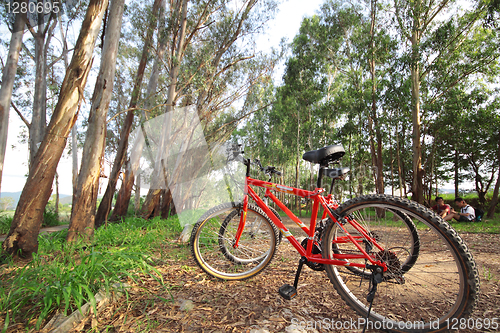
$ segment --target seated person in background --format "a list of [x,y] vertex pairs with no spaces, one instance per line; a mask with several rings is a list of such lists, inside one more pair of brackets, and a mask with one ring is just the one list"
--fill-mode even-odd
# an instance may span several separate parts
[[435,197],[436,205],[431,208],[434,211],[443,218],[449,214],[451,214],[451,207],[447,204],[444,203],[444,199],[441,197]]
[[453,218],[458,221],[461,222],[471,222],[475,220],[475,210],[469,205],[463,199],[459,197],[455,198],[455,202],[460,209],[460,213],[459,213],[452,209],[451,214],[447,215],[444,219],[444,220],[448,221],[452,219]]

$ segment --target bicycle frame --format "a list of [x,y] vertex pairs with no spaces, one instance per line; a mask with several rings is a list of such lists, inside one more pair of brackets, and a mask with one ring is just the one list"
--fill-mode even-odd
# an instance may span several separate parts
[[[344,218],[340,223],[333,212],[337,205],[331,198],[331,194],[326,197],[321,195],[325,190],[322,188],[317,188],[313,191],[305,190],[281,185],[252,178],[247,175],[245,183],[243,205],[243,213],[241,216],[233,247],[237,249],[239,240],[245,226],[248,203],[248,197],[251,197],[281,231],[298,252],[309,261],[328,265],[351,266],[362,268],[366,268],[366,264],[355,263],[347,261],[350,259],[364,259],[372,265],[376,265],[383,268],[384,271],[388,270],[386,264],[370,256],[361,245],[365,238],[370,239],[374,247],[383,252],[384,248],[378,244],[358,222],[350,218]],[[335,240],[334,243],[353,243],[362,254],[334,254],[332,259],[324,259],[321,254],[313,254],[312,251],[314,243],[314,238],[316,226],[316,221],[320,205],[324,210],[322,218],[330,217],[343,230],[346,235]],[[264,196],[269,198],[308,235],[308,240],[306,249],[302,246],[281,221],[277,218],[254,190],[250,187],[251,185],[267,189]],[[275,196],[271,191],[281,192],[298,196],[304,198],[309,198],[313,200],[313,205],[309,228]],[[344,223],[348,223],[356,230],[363,236],[352,236],[344,227]]]

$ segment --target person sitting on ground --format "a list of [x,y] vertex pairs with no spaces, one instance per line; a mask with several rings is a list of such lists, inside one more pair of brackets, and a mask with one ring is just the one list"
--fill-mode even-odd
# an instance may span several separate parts
[[456,212],[453,208],[451,214],[447,215],[444,219],[447,221],[451,220],[453,218],[459,222],[470,222],[475,220],[475,210],[471,206],[466,203],[464,199],[457,197],[455,200],[455,202],[460,209],[460,213]]
[[441,197],[435,197],[436,205],[431,208],[434,211],[443,218],[444,218],[449,214],[451,214],[451,206],[447,204],[444,203],[444,199]]

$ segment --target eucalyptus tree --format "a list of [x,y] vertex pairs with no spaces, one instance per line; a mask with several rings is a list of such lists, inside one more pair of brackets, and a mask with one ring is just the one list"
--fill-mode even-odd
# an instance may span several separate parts
[[[390,62],[395,56],[396,43],[384,28],[388,21],[383,4],[373,1],[367,4],[362,2],[348,4],[328,0],[317,15],[303,20],[299,33],[295,38],[291,46],[293,55],[288,59],[282,87],[278,87],[273,111],[268,111],[270,122],[281,124],[275,135],[289,147],[283,147],[282,154],[286,153],[288,160],[293,159],[295,167],[295,181],[297,186],[299,181],[299,163],[301,151],[313,149],[339,141],[345,143],[352,158],[346,157],[345,161],[353,168],[362,165],[371,164],[377,172],[373,175],[377,185],[377,191],[383,193],[384,189],[384,179],[383,151],[389,124],[389,113],[384,110],[383,99],[391,82],[386,78],[390,70]],[[356,191],[364,191],[360,185]]]
[[[157,97],[157,92],[160,76],[160,72],[165,61],[170,56],[166,53],[170,38],[166,25],[167,1],[161,1],[158,23],[158,29],[157,46],[154,52],[154,63],[151,72],[145,95],[146,100],[145,102],[146,106],[145,109],[148,110],[149,117],[154,116],[153,110],[157,105],[161,103]],[[140,174],[137,174],[140,164],[141,154],[133,152],[143,151],[145,143],[146,144],[145,140],[136,140],[130,154],[130,157],[127,162],[121,186],[118,193],[114,209],[110,220],[116,220],[120,217],[126,215],[128,209],[134,182],[137,178],[136,191],[137,202],[140,202]],[[144,123],[147,119],[146,111],[141,111],[140,123],[141,129],[144,129]],[[137,203],[136,212],[140,209]]]
[[459,139],[460,157],[463,168],[464,177],[473,183],[481,204],[486,205],[486,194],[490,189],[496,176],[500,163],[498,159],[498,129],[500,125],[498,121],[498,91],[496,98],[492,99],[490,97],[491,92],[484,88],[471,91],[467,95],[467,104],[464,110],[459,110],[453,127],[460,130],[462,134]]
[[112,0],[110,6],[101,58],[101,64],[92,99],[92,104],[89,116],[87,133],[83,151],[81,167],[76,188],[74,189],[70,222],[67,238],[68,241],[75,241],[80,236],[88,239],[93,235],[95,220],[95,214],[102,161],[104,155],[106,132],[106,124],[109,105],[112,95],[117,55],[121,29],[124,6],[124,0]]
[[135,77],[133,89],[130,98],[130,102],[122,128],[121,127],[118,146],[109,178],[107,187],[96,214],[95,221],[95,226],[100,226],[106,221],[111,208],[112,201],[121,169],[125,161],[128,144],[128,139],[132,129],[135,114],[135,110],[139,103],[140,99],[140,94],[145,70],[150,52],[154,31],[157,25],[156,21],[160,8],[161,0],[155,0],[153,4],[152,15],[147,28],[139,64]]
[[457,84],[471,76],[483,73],[498,59],[498,36],[494,30],[483,27],[482,20],[487,12],[487,6],[480,1],[476,6],[472,5],[472,9],[462,10],[463,3],[452,0],[439,1],[429,0],[408,1],[404,0],[395,0],[394,4],[398,29],[408,46],[406,56],[410,69],[411,85],[413,160],[413,174],[412,189],[414,201],[423,202],[423,185],[424,171],[422,155],[422,143],[425,137],[422,133],[422,123],[427,121],[424,113],[426,108],[444,95]]
[[[479,202],[484,206],[486,203],[486,195],[489,191],[497,174],[500,163],[498,159],[498,130],[500,127],[498,120],[498,114],[495,114],[493,110],[498,110],[498,101],[496,103],[481,107],[476,112],[468,114],[463,121],[465,128],[465,132],[469,134],[464,138],[465,148],[464,152],[468,165],[466,172],[468,179],[473,180],[474,186],[479,198]],[[481,128],[480,135],[477,135],[477,128]]]
[[498,91],[489,89],[482,83],[476,82],[462,83],[446,93],[446,98],[439,103],[437,102],[433,105],[439,108],[439,115],[430,121],[430,131],[433,136],[433,145],[437,146],[437,153],[441,166],[446,172],[441,177],[442,182],[449,180],[448,174],[453,174],[453,180],[455,184],[455,195],[459,195],[458,190],[460,185],[464,180],[473,183],[481,204],[485,205],[485,195],[491,187],[496,176],[499,167],[498,150],[498,103]]
[[[172,52],[172,59],[169,71],[169,76],[170,82],[167,93],[166,107],[165,112],[171,112],[178,97],[178,89],[177,84],[181,63],[185,53],[186,32],[187,24],[187,14],[188,0],[185,0],[178,3],[178,25],[178,30],[176,29],[173,34],[176,38],[177,44],[173,43]],[[152,183],[153,184],[148,193],[142,208],[142,213],[145,218],[148,218],[158,204],[160,195],[163,190],[158,185],[164,173],[163,168],[163,158],[162,153],[166,147],[168,138],[166,136],[171,134],[164,130],[158,144],[158,155],[154,164],[154,171]],[[128,202],[123,199],[121,205],[128,207]]]
[[[493,193],[491,202],[487,212],[487,217],[489,218],[493,218],[499,199],[500,185],[500,164],[498,167],[498,172],[496,181]],[[497,160],[500,161],[500,129],[498,132],[497,140],[498,138]],[[497,116],[497,120],[498,122],[500,117],[498,114]]]
[[9,233],[2,245],[3,250],[12,255],[30,256],[37,251],[38,245],[37,239],[43,216],[44,209],[50,197],[56,168],[65,146],[72,125],[76,119],[78,106],[80,104],[90,68],[95,43],[100,29],[103,16],[108,4],[108,0],[90,0],[71,62],[62,85],[59,100],[34,160],[27,180],[19,200]]
[[[12,32],[9,49],[6,62],[2,72],[2,81],[0,89],[0,186],[1,184],[6,147],[7,142],[9,118],[9,113],[14,82],[18,64],[19,56],[21,49],[25,26],[27,19],[26,13],[19,12],[15,17],[12,29]],[[27,1],[25,0],[19,3],[27,3]]]
[[390,64],[390,69],[385,79],[387,82],[385,86],[386,89],[382,97],[382,101],[384,108],[390,115],[391,124],[388,133],[391,137],[392,155],[391,159],[388,163],[392,169],[397,169],[398,179],[392,181],[392,188],[399,188],[399,195],[406,197],[412,181],[411,176],[412,165],[411,144],[411,102],[407,97],[410,93],[410,89],[411,83],[408,77],[408,71],[404,60],[395,55]]
[[[187,9],[187,21],[184,44],[181,49],[176,43],[171,43],[171,59],[167,64],[167,68],[169,86],[165,111],[169,111],[171,97],[174,105],[195,105],[197,114],[203,127],[208,145],[229,139],[227,135],[250,110],[235,108],[234,103],[244,98],[253,85],[271,70],[274,62],[273,57],[260,54],[255,51],[254,39],[274,12],[276,5],[275,0],[249,0],[239,3],[222,0],[220,1],[203,1],[195,2]],[[143,216],[147,217],[157,210],[161,190],[151,189],[144,203],[142,210]],[[163,177],[159,155],[153,163],[154,172]],[[168,183],[176,184],[178,175],[178,168],[169,173]],[[177,33],[177,39],[183,34]],[[185,191],[187,196],[190,191]]]
[[[36,30],[32,23],[31,19],[27,21],[28,29],[33,37],[34,45],[34,50],[33,54],[35,65],[35,79],[33,100],[32,117],[31,125],[29,131],[30,166],[31,165],[39,145],[44,135],[46,125],[47,77],[47,61],[48,49],[52,39],[54,30],[57,24],[56,14],[52,11],[47,14],[42,12],[37,14],[33,23],[36,24]],[[51,0],[38,2],[44,4],[52,4]]]

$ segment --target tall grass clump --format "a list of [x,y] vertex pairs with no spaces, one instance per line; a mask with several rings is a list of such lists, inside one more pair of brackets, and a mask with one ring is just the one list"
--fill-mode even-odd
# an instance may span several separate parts
[[52,209],[47,209],[47,207],[44,211],[42,226],[45,227],[56,226],[61,224],[58,214]]
[[13,218],[14,217],[9,214],[3,213],[0,216],[0,234],[6,234],[9,232],[10,228]]
[[30,263],[20,267],[12,262],[0,266],[0,330],[6,331],[12,323],[24,323],[26,327],[38,330],[45,321],[57,311],[69,314],[88,302],[95,308],[96,304],[94,296],[101,288],[109,291],[114,283],[130,280],[140,280],[142,275],[155,278],[159,283],[163,283],[161,276],[155,268],[151,255],[156,247],[160,246],[167,236],[172,237],[179,232],[180,227],[176,218],[165,220],[159,219],[147,220],[136,218],[128,218],[122,223],[108,225],[96,230],[93,244],[68,244],[65,240],[67,234],[66,230],[46,235],[39,235],[39,250]]

